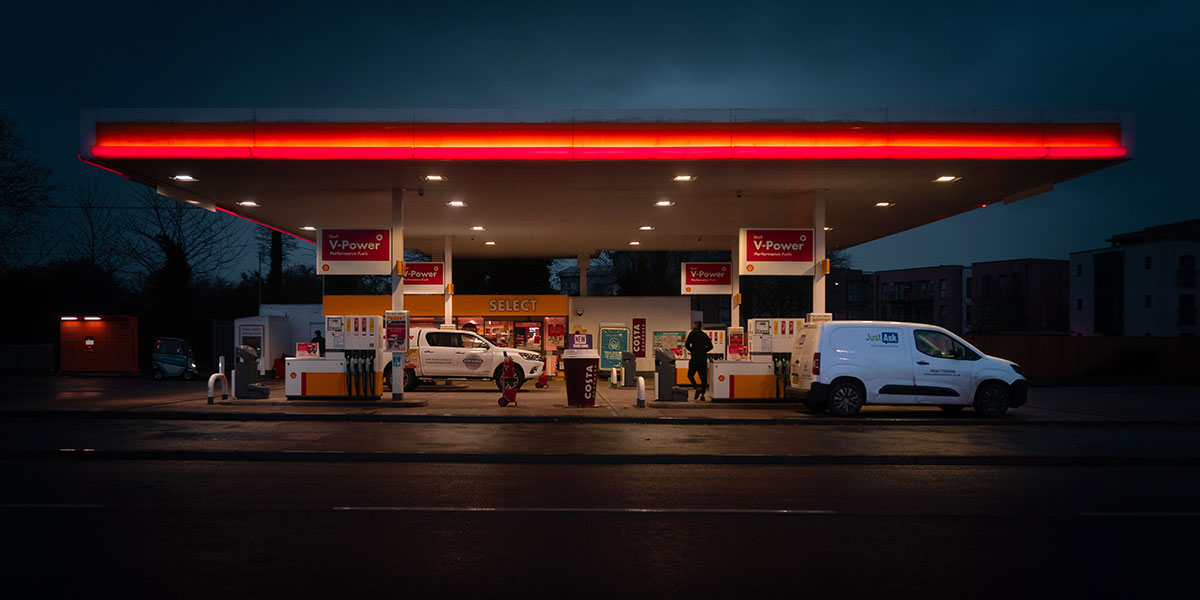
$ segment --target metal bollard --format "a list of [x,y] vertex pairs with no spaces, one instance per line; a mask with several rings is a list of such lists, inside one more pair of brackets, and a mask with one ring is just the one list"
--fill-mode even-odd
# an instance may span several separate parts
[[225,366],[225,358],[223,355],[219,357],[219,368],[218,372],[211,375],[208,381],[208,390],[207,403],[211,405],[214,400],[214,384],[219,381],[222,385],[222,399],[228,399],[230,388],[229,382],[224,374]]
[[610,387],[615,388],[618,386],[617,379],[617,368],[610,368]]
[[643,377],[639,376],[637,379],[637,407],[641,408],[645,408],[645,381]]

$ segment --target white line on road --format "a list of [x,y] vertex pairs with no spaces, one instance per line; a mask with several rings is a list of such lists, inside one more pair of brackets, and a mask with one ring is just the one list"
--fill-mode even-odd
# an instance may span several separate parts
[[1200,517],[1200,512],[1080,512],[1079,516],[1098,517]]
[[837,513],[832,510],[786,509],[731,509],[709,508],[626,508],[604,507],[461,507],[445,506],[441,507],[397,506],[356,507],[342,506],[331,508],[336,511],[449,513],[606,513],[619,514],[623,513],[634,514],[717,514],[726,515],[733,514],[756,515],[832,515]]
[[0,509],[28,509],[32,508],[41,509],[82,509],[103,508],[103,505],[97,504],[0,504]]

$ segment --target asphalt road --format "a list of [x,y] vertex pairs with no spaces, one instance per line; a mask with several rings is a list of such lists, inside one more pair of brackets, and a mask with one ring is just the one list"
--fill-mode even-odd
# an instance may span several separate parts
[[1200,589],[1191,573],[1200,521],[1200,436],[1188,425],[985,425],[921,426],[533,424],[273,423],[5,418],[0,423],[0,527],[5,536],[0,575],[12,598],[117,595],[128,597],[707,597],[819,596],[1030,597],[1193,596]]

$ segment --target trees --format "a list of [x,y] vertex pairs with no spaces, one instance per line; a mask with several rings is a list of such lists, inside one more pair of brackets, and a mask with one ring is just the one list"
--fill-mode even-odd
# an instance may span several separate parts
[[48,255],[50,237],[43,235],[45,207],[55,186],[50,181],[53,173],[51,169],[37,160],[31,151],[17,136],[15,123],[6,112],[0,111],[0,272],[24,263],[37,262]]
[[[151,188],[139,185],[127,192],[130,201],[141,210],[130,210],[120,221],[128,236],[125,240],[129,260],[147,274],[155,271],[162,265],[168,247],[178,252],[196,277],[223,276],[235,262],[242,258],[247,246],[242,224],[236,220],[164,197]],[[170,241],[170,245],[164,245],[163,238]]]

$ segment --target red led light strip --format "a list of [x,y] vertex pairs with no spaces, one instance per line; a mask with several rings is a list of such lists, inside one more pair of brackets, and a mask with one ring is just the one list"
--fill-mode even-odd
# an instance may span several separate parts
[[304,241],[310,243],[314,243],[316,242],[298,235],[266,224],[239,214],[221,207],[217,206],[216,210],[248,221],[261,226]]
[[1128,149],[1122,146],[1120,125],[1112,123],[1068,124],[824,123],[630,124],[229,123],[97,123],[96,158],[280,159],[307,160],[349,159],[354,160],[671,160],[772,159],[1113,159],[1128,156]]

